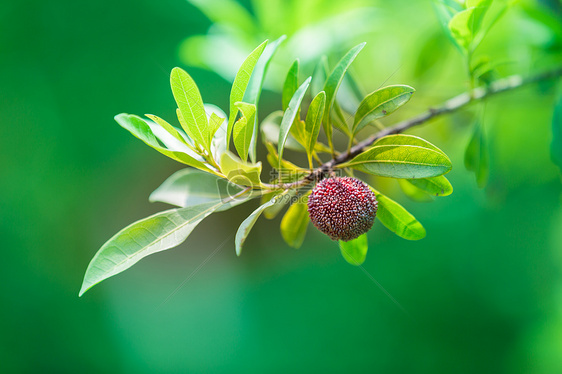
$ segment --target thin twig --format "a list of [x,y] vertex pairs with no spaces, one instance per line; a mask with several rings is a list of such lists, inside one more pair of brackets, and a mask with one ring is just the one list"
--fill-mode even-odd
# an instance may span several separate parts
[[557,78],[562,76],[562,66],[527,78],[515,75],[495,81],[486,87],[479,87],[467,92],[461,94],[448,100],[440,106],[432,108],[412,118],[397,123],[381,130],[352,147],[349,152],[343,153],[330,161],[325,163],[313,171],[303,179],[295,182],[277,185],[277,188],[289,189],[303,186],[320,179],[331,172],[338,165],[347,162],[357,155],[363,152],[377,140],[385,136],[401,133],[413,127],[423,124],[436,117],[456,111],[470,104],[503,92],[514,90],[529,84]]

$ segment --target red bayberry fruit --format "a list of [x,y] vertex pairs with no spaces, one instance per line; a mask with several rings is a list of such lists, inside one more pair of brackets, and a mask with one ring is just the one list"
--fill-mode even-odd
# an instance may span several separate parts
[[308,201],[308,210],[312,223],[321,231],[329,236],[334,240],[348,241],[356,238],[370,230],[375,219],[378,206],[375,195],[365,183],[355,178],[345,177],[337,177],[324,179],[314,187]]

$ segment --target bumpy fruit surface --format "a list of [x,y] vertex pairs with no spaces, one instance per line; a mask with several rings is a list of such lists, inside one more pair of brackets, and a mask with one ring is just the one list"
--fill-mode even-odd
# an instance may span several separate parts
[[308,210],[311,221],[318,229],[329,236],[334,240],[348,241],[356,238],[370,230],[375,219],[378,206],[375,195],[365,183],[355,178],[345,177],[337,177],[324,179],[314,187],[308,201]]

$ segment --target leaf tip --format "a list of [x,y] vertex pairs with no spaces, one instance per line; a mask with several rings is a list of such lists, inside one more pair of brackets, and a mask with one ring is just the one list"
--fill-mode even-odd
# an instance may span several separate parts
[[87,286],[83,283],[79,292],[78,297],[82,297],[84,294],[84,293],[88,291],[90,287],[85,287]]
[[114,118],[115,121],[119,122],[120,119],[124,117],[126,117],[130,114],[125,113],[122,113],[115,115]]

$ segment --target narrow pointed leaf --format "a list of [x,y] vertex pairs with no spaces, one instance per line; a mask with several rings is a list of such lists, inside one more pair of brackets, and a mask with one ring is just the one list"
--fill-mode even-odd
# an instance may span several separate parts
[[[150,128],[150,129],[161,145],[166,149],[170,151],[185,153],[199,161],[205,162],[204,158],[194,147],[192,142],[187,135],[179,130],[174,128],[169,131],[159,123],[158,123],[153,120],[145,120],[143,119]],[[170,131],[176,131],[175,135],[171,134]],[[164,121],[160,119],[161,122]],[[176,135],[178,135],[180,140]]]
[[[260,129],[262,136],[262,141],[264,144],[271,143],[277,145],[279,139],[280,125],[283,115],[282,111],[276,111],[267,116],[261,124]],[[304,146],[299,143],[293,135],[289,132],[284,148],[299,152],[306,152]],[[314,150],[319,153],[331,153],[331,151],[327,145],[317,141]]]
[[281,43],[286,40],[286,36],[282,35],[281,37],[266,45],[261,55],[260,55],[252,73],[245,92],[243,101],[258,106],[259,100],[266,74],[272,59]]
[[248,235],[262,213],[265,209],[275,204],[277,200],[281,198],[283,194],[274,196],[271,200],[257,208],[250,216],[243,221],[238,230],[235,237],[236,255],[240,256],[242,249],[244,243]]
[[173,95],[180,111],[185,122],[184,130],[187,134],[195,143],[203,148],[208,150],[210,141],[209,131],[209,127],[202,99],[199,90],[197,86],[189,74],[181,68],[176,67],[172,71],[170,81]]
[[402,206],[388,197],[373,189],[378,203],[377,217],[385,227],[397,235],[408,240],[419,240],[425,237],[426,233],[425,229],[419,221]]
[[291,99],[296,91],[298,87],[299,64],[299,60],[297,58],[290,68],[288,72],[283,86],[282,97],[282,109],[285,111],[287,108]]
[[[280,44],[287,38],[283,35],[271,43],[268,43],[258,60],[252,74],[245,93],[243,101],[249,103],[256,105],[256,112],[257,114],[259,105],[258,105],[261,94],[262,88],[269,65]],[[256,114],[253,126],[253,130],[249,153],[251,162],[256,162],[256,148],[258,132],[258,116]]]
[[311,81],[311,77],[309,77],[297,90],[291,99],[287,109],[284,113],[280,126],[279,136],[278,141],[278,151],[279,159],[282,160],[283,152],[285,143],[289,134],[291,127],[294,122],[302,101]]
[[145,116],[149,118],[156,123],[166,130],[167,132],[180,142],[185,144],[188,145],[188,144],[184,137],[180,134],[178,130],[170,124],[161,118],[157,116],[149,114],[145,114]]
[[290,246],[297,249],[301,247],[306,235],[307,228],[310,221],[306,202],[299,200],[291,205],[285,214],[281,222],[280,228],[282,236],[285,242]]
[[353,127],[353,133],[355,134],[367,125],[377,119],[387,116],[409,101],[415,91],[412,87],[404,85],[395,85],[379,89],[366,96],[361,102],[355,115]]
[[332,144],[332,131],[330,119],[331,112],[336,96],[337,91],[341,83],[346,72],[353,61],[366,43],[361,43],[350,50],[338,63],[327,79],[323,90],[326,92],[326,109],[325,107],[323,122],[325,131],[329,141],[330,147]]
[[227,150],[230,143],[230,139],[236,118],[237,109],[235,103],[243,101],[244,95],[246,91],[250,78],[259,58],[263,52],[268,41],[266,40],[253,51],[250,54],[242,64],[234,80],[230,95],[230,107],[229,120],[227,128]]
[[211,172],[208,166],[202,162],[183,152],[169,150],[163,147],[159,144],[158,140],[147,123],[138,116],[123,113],[115,116],[115,119],[121,126],[131,132],[134,136],[138,138],[154,149],[166,156],[174,160],[202,170]]
[[326,97],[325,92],[321,91],[313,100],[308,109],[305,122],[306,142],[306,149],[308,154],[310,155],[314,152],[314,148],[316,144],[322,122],[323,115],[325,107]]
[[243,161],[247,160],[254,128],[254,124],[256,112],[256,105],[242,102],[239,102],[235,104],[242,114],[241,116],[235,124],[233,130],[234,145],[240,157]]
[[366,258],[368,247],[368,243],[367,234],[364,234],[353,240],[345,242],[346,241],[339,241],[339,245],[341,253],[345,260],[352,265],[357,266],[363,264]]
[[79,295],[81,295],[96,284],[127,269],[143,258],[151,254],[174,247],[185,241],[194,228],[205,218],[218,209],[223,204],[214,202],[195,206],[165,211],[133,223],[119,232],[103,245],[91,261],[87,269]]

